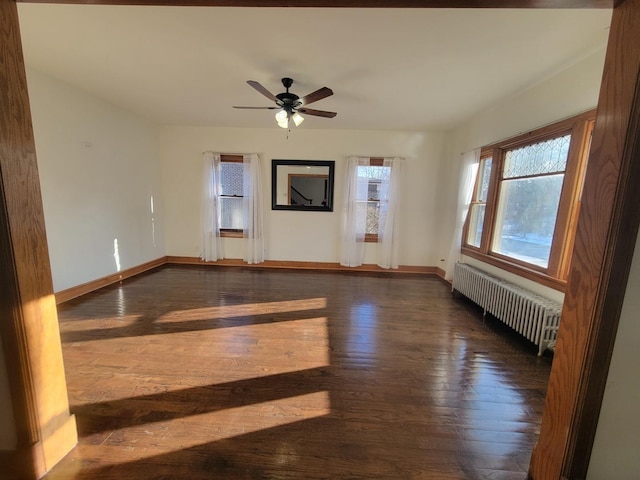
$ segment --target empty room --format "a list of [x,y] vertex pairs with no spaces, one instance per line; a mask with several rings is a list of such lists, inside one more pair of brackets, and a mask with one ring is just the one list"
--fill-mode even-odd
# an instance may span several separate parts
[[265,6],[260,2],[2,2],[3,155],[0,160],[2,273],[0,349],[0,479],[497,479],[632,479],[637,475],[640,389],[635,374],[639,329],[635,314],[640,273],[634,253],[640,215],[637,189],[640,112],[640,1],[563,1],[559,7],[538,2],[488,2],[490,8],[471,8],[474,2],[452,2],[451,8],[387,0],[370,9],[365,2],[294,2]]

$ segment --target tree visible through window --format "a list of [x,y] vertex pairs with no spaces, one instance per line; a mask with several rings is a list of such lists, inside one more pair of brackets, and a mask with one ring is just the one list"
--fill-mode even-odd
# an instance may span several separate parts
[[357,199],[359,212],[357,221],[364,222],[364,229],[366,242],[377,242],[381,217],[386,211],[388,199],[384,191],[384,185],[388,185],[390,174],[390,167],[384,166],[382,159],[370,159],[370,165],[359,165],[357,170],[358,182],[358,186]]
[[219,227],[222,236],[235,236],[243,231],[244,225],[243,213],[244,183],[243,177],[244,171],[243,157],[238,155],[222,155],[220,163]]
[[465,226],[462,251],[466,254],[556,288],[561,288],[566,278],[573,243],[575,224],[595,113],[590,112],[482,149],[476,183]]
[[492,243],[492,251],[524,261],[544,268],[548,265],[560,200],[571,138],[568,134],[515,149],[505,151],[500,192],[497,205],[496,226]]

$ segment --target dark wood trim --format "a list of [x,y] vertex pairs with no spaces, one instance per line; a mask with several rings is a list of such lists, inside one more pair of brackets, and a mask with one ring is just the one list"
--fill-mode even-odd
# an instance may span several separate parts
[[364,242],[367,243],[378,243],[378,234],[374,234],[366,233],[364,237]]
[[566,282],[547,275],[543,272],[528,268],[523,265],[519,265],[510,260],[504,260],[498,256],[494,255],[488,255],[479,252],[474,249],[463,247],[461,251],[462,254],[476,259],[537,283],[564,293],[566,286]]
[[28,477],[30,473],[26,472],[19,472],[15,469],[21,464],[15,459],[16,451],[10,451],[0,450],[0,471],[7,475],[7,478],[15,478]]
[[508,150],[521,147],[565,133],[570,133],[575,125],[593,120],[596,115],[597,109],[591,109],[575,115],[574,115],[540,127],[494,143],[483,148],[483,153],[485,149],[493,149]]
[[223,238],[244,238],[244,234],[242,230],[220,229],[220,237]]
[[123,0],[19,0],[23,3],[93,4],[104,5],[189,6],[251,7],[320,7],[351,8],[611,8],[622,0],[477,0],[317,0],[135,0],[131,1]]
[[[637,75],[628,73],[635,69],[640,48],[637,36],[640,29],[636,18],[640,9],[636,0],[617,1],[603,0],[528,0],[524,1],[508,0],[474,1],[418,0],[400,1],[390,0],[374,2],[352,1],[278,1],[268,2],[256,0],[236,1],[198,1],[139,1],[145,5],[209,5],[232,6],[311,6],[387,7],[458,8],[464,7],[513,8],[609,8],[615,3],[614,20],[610,34],[615,41],[609,43],[604,74],[611,84],[601,88],[601,102],[608,96],[612,97],[594,132],[594,140],[599,134],[603,158],[610,157],[621,158],[625,146],[627,128],[620,130],[614,127],[628,127],[630,123],[628,114],[634,101],[635,90],[628,81],[635,82]],[[591,343],[603,345],[612,343],[615,332],[601,332],[602,324],[591,330],[593,316],[587,315],[580,322],[563,320],[559,343],[562,347],[556,354],[550,387],[556,396],[551,400],[548,396],[539,445],[533,458],[531,472],[535,480],[557,479],[561,476],[559,471],[568,472],[562,476],[577,478],[572,472],[585,468],[589,459],[580,448],[570,447],[566,441],[570,435],[575,436],[582,427],[595,424],[596,418],[585,419],[585,410],[577,407],[575,399],[587,400],[599,409],[601,398],[588,397],[589,389],[582,388],[581,382],[574,382],[577,375],[588,384],[590,375],[597,374],[596,384],[606,377],[606,370],[595,369],[593,361],[588,361],[579,355],[585,345],[580,338],[573,340],[575,328],[589,336]],[[589,313],[594,312],[597,305],[600,318],[606,311],[605,306],[618,304],[608,297],[609,289],[620,288],[620,283],[614,286],[611,280],[616,270],[610,263],[621,259],[621,253],[613,254],[621,248],[629,255],[621,239],[615,240],[614,233],[606,230],[604,241],[602,237],[601,220],[590,219],[591,224],[600,225],[594,239],[603,243],[596,248],[598,252],[611,251],[608,257],[608,282],[602,282],[599,275],[605,265],[596,259],[593,266],[587,265],[590,249],[577,242],[575,252],[585,257],[573,261],[572,272],[571,278],[576,278],[582,273],[580,268],[585,267],[588,274],[597,269],[598,285],[591,285],[592,275],[583,282],[570,283],[570,291],[586,285],[588,293],[599,292],[597,299],[587,302]],[[32,145],[32,129],[23,116],[29,109],[25,83],[18,88],[12,85],[1,99],[2,105],[0,112],[10,112],[6,107],[12,102],[23,109],[20,115],[0,114],[4,123],[0,134],[8,140],[11,146],[16,139],[26,139],[28,144]],[[2,3],[0,21],[3,27],[0,34],[0,55],[11,54],[19,68],[24,68],[21,46],[5,42],[7,31],[18,31],[17,15],[5,15],[8,8],[15,8],[14,1],[8,0]],[[584,189],[592,199],[589,207],[580,209],[583,213],[597,217],[613,220],[615,215],[609,215],[606,207],[601,212],[593,199],[604,190],[592,186]],[[616,186],[618,175],[624,170],[614,167],[619,164],[615,159],[607,165],[606,160],[597,170],[607,176],[606,185],[610,187],[614,177]],[[60,0],[44,0],[40,3],[130,4],[124,1],[80,0],[76,2]],[[16,223],[25,219],[25,212],[7,211],[5,221]],[[33,271],[38,278],[49,274],[48,262],[37,264]],[[3,324],[10,322],[13,317],[6,304],[0,302]],[[21,177],[0,168],[3,183],[9,180],[19,182]],[[46,353],[48,358],[56,361],[63,358],[55,346]],[[36,176],[35,182],[30,178],[23,191],[39,190]],[[4,264],[0,269],[10,280],[14,274]],[[593,437],[589,436],[581,440],[582,444],[591,448]],[[5,348],[5,359],[7,364],[16,361]],[[5,67],[0,75],[3,80],[8,65],[13,68],[14,62],[4,62]],[[46,240],[44,233],[38,229],[33,235],[42,240]],[[50,379],[58,392],[65,379],[57,383]],[[570,392],[567,399],[559,398],[559,404],[553,405],[564,392]],[[592,182],[597,182],[597,174],[587,173]],[[8,230],[0,224],[0,232],[6,236]],[[625,191],[623,195],[615,198],[630,197],[630,192]],[[13,394],[17,384],[10,379]],[[622,202],[626,206],[620,210],[628,213],[626,202]],[[563,377],[563,372],[568,373],[567,383]],[[575,396],[572,389],[580,385]],[[631,151],[638,156],[637,146]],[[57,404],[54,399],[50,399],[51,405]],[[631,64],[625,63],[625,59],[632,60]],[[1,298],[12,300],[10,295]],[[569,353],[578,353],[574,358]],[[33,315],[32,309],[26,314]],[[15,158],[10,156],[10,164]],[[0,147],[7,148],[3,142]],[[605,358],[606,365],[610,359]],[[603,339],[598,338],[603,333]]]
[[557,479],[562,476],[572,479],[585,478],[589,463],[610,362],[640,219],[640,190],[637,185],[640,178],[640,73],[640,0],[627,0],[614,10],[613,15],[596,120],[578,222],[574,249],[555,354],[543,416],[539,440],[531,458],[530,475],[535,480]]
[[[486,255],[489,249],[494,229],[494,219],[496,207],[499,196],[499,180],[500,174],[499,167],[501,163],[500,157],[502,153],[500,149],[496,147],[484,147],[481,152],[481,158],[483,154],[487,157],[490,155],[492,160],[489,184],[485,206],[485,211],[483,223],[483,228],[480,247],[476,248],[466,244],[466,238],[463,239],[462,245],[469,248],[473,248],[479,254]],[[479,182],[477,178],[476,184]],[[487,153],[484,153],[486,148]]]
[[60,291],[55,293],[56,305],[80,296],[94,291],[109,285],[120,282],[126,279],[153,269],[166,264],[166,257],[159,258],[109,275]]
[[[589,146],[588,138],[595,115],[595,109],[574,116],[493,144],[482,148],[480,160],[492,157],[492,164],[484,218],[481,242],[479,247],[468,245],[468,236],[472,211],[471,205],[463,226],[462,253],[560,291],[564,291],[568,266],[575,235],[575,225],[584,175],[585,159]],[[505,156],[508,151],[568,134],[571,134],[571,142],[568,154],[550,254],[547,267],[540,267],[491,250],[497,222],[496,216],[500,193],[504,180],[502,174]],[[476,205],[477,192],[481,178],[479,170],[474,187],[473,199]]]
[[167,256],[109,275],[85,283],[56,293],[56,303],[60,304],[70,300],[105,287],[167,264],[226,266],[235,266],[255,268],[301,269],[310,270],[343,271],[376,272],[412,274],[437,275],[444,278],[445,271],[436,267],[422,266],[401,266],[397,269],[384,269],[376,265],[369,264],[358,267],[343,267],[339,263],[327,262],[270,261],[266,261],[260,264],[248,264],[240,259],[225,259],[214,262],[207,262],[197,257],[175,256]]
[[[197,257],[175,256],[166,256],[166,263],[171,264],[197,265],[220,266],[229,266],[262,269],[274,269],[317,270],[339,272],[357,272],[397,274],[438,275],[438,268],[431,266],[409,266],[403,265],[396,269],[385,269],[373,264],[367,264],[356,267],[345,267],[335,262],[309,262],[268,260],[259,264],[248,264],[240,259],[225,259],[214,262],[207,262]],[[440,269],[443,277],[445,273]]]
[[221,154],[220,156],[220,160],[221,162],[230,163],[243,163],[244,161],[244,156],[239,154]]
[[89,282],[60,291],[55,294],[57,305],[92,292],[167,264],[226,266],[232,266],[262,269],[295,269],[333,271],[378,272],[393,274],[404,274],[437,275],[444,278],[445,271],[437,267],[423,266],[401,266],[397,269],[384,269],[376,265],[369,264],[358,267],[343,267],[339,263],[327,262],[268,261],[258,264],[248,264],[240,259],[225,259],[214,262],[207,262],[197,257],[175,256],[166,256],[145,263]]
[[[492,169],[490,173],[490,176],[494,174],[493,163],[493,149],[488,149],[484,148],[480,153],[476,180],[474,184],[470,204],[463,224],[462,233],[461,244],[467,248],[476,250],[479,252],[481,251],[479,246],[473,246],[468,243],[469,239],[469,232],[471,219],[473,212],[474,206],[479,205],[485,205],[485,214],[483,218],[483,223],[482,238],[489,233],[484,226],[484,219],[487,218],[487,202],[491,191],[487,191],[487,199],[481,202],[478,198],[479,194],[480,179],[483,173],[483,167],[487,159],[492,158]],[[480,246],[486,244],[486,240],[481,239]]]
[[73,448],[77,441],[75,418],[70,415],[56,308],[54,298],[41,195],[25,68],[20,37],[17,6],[14,0],[0,1],[0,92],[0,164],[0,286],[0,333],[4,354],[17,439],[16,451],[11,460],[11,469],[20,473],[25,478],[39,478]]
[[[553,245],[558,247],[553,250],[550,261],[551,271],[555,272],[557,278],[567,279],[575,241],[579,211],[581,207],[581,195],[583,190],[586,173],[587,155],[590,149],[591,139],[595,118],[583,122],[573,130],[572,148],[567,164],[567,170],[565,174],[565,179],[571,179],[572,183],[563,189],[559,207],[559,213],[556,223],[556,229],[554,233]],[[558,243],[557,238],[563,239]]]

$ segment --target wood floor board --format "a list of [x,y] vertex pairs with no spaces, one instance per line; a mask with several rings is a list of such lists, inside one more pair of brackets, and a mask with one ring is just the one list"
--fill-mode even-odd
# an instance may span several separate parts
[[449,287],[438,279],[289,271],[167,266],[58,305],[71,410],[76,416],[80,438],[78,447],[46,476],[46,480],[209,479],[416,479],[461,480],[478,479],[525,479],[530,453],[538,434],[552,357],[538,357],[528,341],[489,321],[467,300],[451,296]]

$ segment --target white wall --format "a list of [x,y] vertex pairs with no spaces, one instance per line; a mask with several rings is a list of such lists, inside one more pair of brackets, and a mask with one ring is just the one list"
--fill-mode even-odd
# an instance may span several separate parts
[[[476,115],[468,122],[451,133],[447,143],[450,153],[450,168],[442,173],[443,183],[448,182],[446,190],[457,191],[461,153],[475,149],[563,119],[594,108],[597,104],[605,56],[605,45],[599,50],[569,66],[555,75],[548,78]],[[455,215],[456,197],[451,197],[444,202],[443,215],[440,221],[443,229],[449,233],[448,242],[441,246],[442,257],[447,255],[453,229],[452,219]],[[500,275],[514,282],[555,300],[562,301],[563,295],[555,290],[544,287],[515,275],[500,271]],[[489,271],[498,270],[478,261],[465,256],[464,261]]]
[[640,337],[640,323],[637,312],[640,311],[640,249],[640,235],[637,240],[616,337],[595,439],[587,476],[587,480],[634,480],[638,478],[640,470],[640,456],[638,452],[640,444],[640,416],[638,410],[640,403],[640,382],[638,378],[638,367],[640,363],[640,349],[637,344]]
[[[117,238],[120,270],[164,256],[163,219],[158,153],[158,129],[155,125],[132,114],[29,68],[27,74],[52,273],[55,292],[118,272],[114,242]],[[151,211],[152,197],[155,211]]]
[[[244,129],[193,127],[163,127],[161,137],[161,152],[165,205],[165,234],[167,255],[186,256],[199,256],[201,252],[200,225],[200,190],[202,170],[202,152],[208,150],[224,153],[256,153],[260,154],[264,187],[265,227],[267,231],[267,260],[339,262],[339,238],[346,160],[349,155],[378,156],[400,156],[405,158],[406,164],[400,228],[401,247],[400,265],[430,266],[437,265],[440,230],[437,223],[439,206],[437,169],[444,158],[444,133],[361,131],[305,130],[303,126],[292,131],[287,139],[287,131],[275,127],[275,120],[273,127],[262,129]],[[334,212],[271,211],[271,159],[335,160]],[[225,258],[242,258],[242,239],[225,239]],[[375,263],[374,244],[369,244],[365,263]]]

